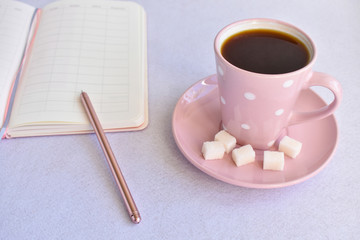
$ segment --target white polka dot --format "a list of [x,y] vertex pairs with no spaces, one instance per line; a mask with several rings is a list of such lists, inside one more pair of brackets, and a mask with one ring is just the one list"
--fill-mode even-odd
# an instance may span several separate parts
[[221,65],[218,65],[218,72],[222,77],[224,74],[223,69],[219,66]]
[[277,109],[279,110],[275,111],[275,115],[278,116],[282,115],[284,113],[284,109]]
[[245,98],[249,100],[255,100],[256,98],[255,94],[254,94],[250,92],[246,92],[244,95]]
[[269,147],[273,146],[275,142],[274,140],[272,141],[271,141],[266,145]]
[[225,99],[221,96],[220,100],[221,98],[221,103],[225,105],[226,103]]
[[287,80],[289,81],[285,81],[283,84],[283,87],[286,88],[290,87],[294,82],[293,80]]
[[241,127],[246,130],[249,130],[250,128],[251,127],[247,124],[242,124]]

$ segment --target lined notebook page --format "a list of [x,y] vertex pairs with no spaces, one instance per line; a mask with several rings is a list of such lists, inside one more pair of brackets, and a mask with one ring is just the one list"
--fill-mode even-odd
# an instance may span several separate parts
[[10,127],[27,123],[41,124],[48,123],[71,123],[88,124],[88,120],[80,101],[80,94],[81,90],[87,91],[91,99],[104,128],[113,128],[139,126],[143,121],[145,95],[144,90],[144,78],[145,74],[143,41],[145,41],[142,29],[143,25],[140,6],[132,2],[89,1],[60,1],[47,6],[43,11],[33,49],[16,97],[15,106],[16,112],[11,120]]
[[23,3],[12,1],[0,1],[0,127],[4,123],[2,122],[11,85],[16,74],[21,61],[24,49],[27,39],[27,35],[29,30],[32,17],[35,10],[34,8]]

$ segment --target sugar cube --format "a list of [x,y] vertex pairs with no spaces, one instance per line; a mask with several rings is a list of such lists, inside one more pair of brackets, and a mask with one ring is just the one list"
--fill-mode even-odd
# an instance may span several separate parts
[[217,141],[222,142],[224,145],[226,153],[228,153],[232,151],[235,148],[236,144],[236,138],[234,137],[224,130],[222,130],[216,134],[214,140]]
[[232,158],[235,163],[237,167],[250,163],[255,161],[255,152],[252,147],[251,145],[247,145],[240,147],[233,150],[232,153]]
[[218,141],[207,141],[203,143],[202,149],[202,153],[205,160],[210,160],[219,159],[223,158],[223,157],[225,150],[224,144]]
[[302,143],[298,141],[287,136],[286,136],[280,141],[279,146],[279,151],[283,152],[287,155],[292,158],[296,158],[300,152],[302,147]]
[[264,151],[264,155],[263,168],[265,170],[275,170],[282,171],[284,168],[284,154],[283,152],[273,151]]

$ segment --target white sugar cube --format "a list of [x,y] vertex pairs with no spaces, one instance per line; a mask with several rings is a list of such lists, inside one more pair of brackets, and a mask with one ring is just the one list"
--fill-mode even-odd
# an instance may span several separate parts
[[302,143],[298,141],[287,136],[286,136],[280,141],[279,146],[279,151],[283,152],[287,155],[292,158],[296,158],[300,152],[302,147]]
[[282,171],[284,168],[284,154],[283,152],[273,151],[264,151],[264,155],[263,168],[265,170],[275,170]]
[[202,153],[205,160],[210,160],[219,159],[223,158],[223,157],[225,150],[224,144],[218,141],[207,141],[203,143],[202,149]]
[[235,163],[237,167],[250,163],[255,161],[255,152],[251,146],[252,145],[247,145],[240,147],[233,150],[232,153],[232,158]]
[[235,148],[236,144],[236,138],[234,137],[224,130],[222,130],[216,134],[214,140],[217,141],[222,142],[224,145],[226,153],[228,153],[232,151]]

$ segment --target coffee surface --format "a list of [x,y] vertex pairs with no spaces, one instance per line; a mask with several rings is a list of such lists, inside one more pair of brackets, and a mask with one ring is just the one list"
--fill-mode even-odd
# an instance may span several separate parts
[[263,29],[257,29],[255,30],[249,30],[238,33],[226,39],[221,48],[221,53],[224,58],[233,65],[237,67],[248,71],[265,74],[280,74],[295,71],[307,65],[311,56],[304,44],[296,38],[288,34],[273,30]]

